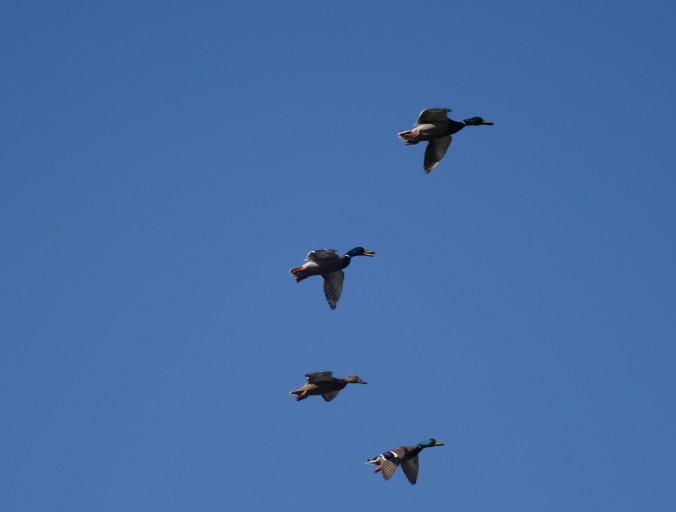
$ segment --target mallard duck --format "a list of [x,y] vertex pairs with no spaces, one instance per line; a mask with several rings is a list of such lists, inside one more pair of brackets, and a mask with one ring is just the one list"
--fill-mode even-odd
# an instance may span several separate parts
[[413,145],[423,141],[429,141],[424,156],[424,173],[430,173],[441,161],[452,141],[451,135],[461,130],[466,126],[492,125],[494,124],[479,117],[473,117],[459,122],[448,118],[447,114],[452,109],[444,108],[432,108],[421,111],[413,129],[399,132],[398,137],[406,142],[406,145]]
[[333,377],[332,371],[323,371],[306,374],[307,379],[307,383],[298,389],[290,392],[289,395],[296,395],[296,400],[301,401],[311,395],[321,395],[324,400],[328,402],[334,399],[343,388],[349,383],[368,384],[355,375],[349,375],[343,378],[339,378]]
[[397,467],[401,466],[405,476],[412,486],[417,480],[419,466],[418,461],[418,454],[425,448],[436,446],[442,446],[445,444],[430,438],[414,446],[403,446],[386,452],[366,461],[367,464],[372,464],[377,466],[373,473],[382,471],[382,475],[385,480],[389,480],[394,473]]
[[342,256],[336,254],[336,249],[325,249],[312,251],[308,253],[302,266],[290,269],[290,273],[295,277],[297,283],[311,276],[318,275],[322,276],[324,281],[324,293],[331,310],[335,309],[342,293],[344,274],[342,270],[350,264],[352,257],[359,256],[374,256],[375,252],[367,250],[362,247],[355,247]]

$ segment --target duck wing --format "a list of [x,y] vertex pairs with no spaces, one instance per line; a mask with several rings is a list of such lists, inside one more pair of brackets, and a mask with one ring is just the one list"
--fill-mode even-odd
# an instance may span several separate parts
[[308,384],[309,383],[314,383],[330,381],[333,379],[332,375],[332,371],[324,371],[320,372],[317,372],[306,374]]
[[[389,458],[400,459],[401,459],[406,455],[408,447],[403,446],[390,450],[389,453],[393,456]],[[399,464],[399,462],[396,463]]]
[[386,481],[390,479],[398,467],[400,465],[395,461],[388,460],[384,458],[380,464],[383,478]]
[[321,249],[315,250],[309,252],[306,257],[306,261],[312,261],[323,260],[337,257],[337,253],[336,249]]
[[430,140],[425,151],[424,158],[424,169],[425,173],[430,173],[440,162],[446,153],[452,141],[451,135]]
[[447,113],[451,111],[451,109],[445,108],[430,108],[422,111],[419,115],[416,121],[416,125],[427,124],[433,124],[448,121]]
[[331,392],[322,395],[322,397],[326,402],[330,402],[332,400],[338,395],[339,391],[339,390]]
[[418,471],[419,467],[419,460],[417,455],[401,463],[402,469],[408,481],[413,485],[417,482]]
[[323,275],[324,282],[323,286],[326,299],[329,305],[332,310],[336,308],[339,299],[342,293],[344,274],[343,270],[336,270],[336,271]]

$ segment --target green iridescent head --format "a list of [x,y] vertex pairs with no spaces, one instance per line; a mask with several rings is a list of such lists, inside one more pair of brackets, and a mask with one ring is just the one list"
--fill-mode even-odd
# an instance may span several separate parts
[[493,125],[493,122],[487,121],[480,117],[473,117],[462,121],[467,125],[473,126],[486,125]]
[[351,257],[358,256],[370,256],[368,257],[374,256],[375,252],[365,249],[362,247],[355,247],[346,253],[346,255]]
[[442,446],[445,444],[443,443],[438,441],[432,438],[424,441],[418,444],[419,447],[424,448],[432,447],[437,446]]
[[486,121],[484,118],[480,117],[471,117],[468,119],[466,119],[462,122],[464,123],[468,126],[480,126],[484,124],[491,126],[494,124],[490,121]]

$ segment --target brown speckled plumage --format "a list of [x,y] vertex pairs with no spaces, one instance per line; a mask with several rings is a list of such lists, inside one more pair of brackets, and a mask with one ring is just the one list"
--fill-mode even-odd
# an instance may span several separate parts
[[306,374],[307,379],[307,383],[298,389],[290,392],[291,395],[296,395],[296,400],[299,401],[304,399],[311,395],[321,395],[326,402],[333,400],[338,393],[349,383],[368,384],[355,375],[350,375],[343,378],[339,378],[333,377],[332,371],[324,371]]

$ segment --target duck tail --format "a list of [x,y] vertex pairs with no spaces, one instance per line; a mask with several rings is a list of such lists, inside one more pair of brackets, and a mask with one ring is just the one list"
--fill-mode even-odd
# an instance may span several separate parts
[[293,395],[295,395],[296,401],[300,401],[306,399],[308,396],[303,389],[300,389],[292,391],[288,394]]
[[416,136],[417,138],[417,134],[414,134],[412,130],[406,130],[398,133],[397,137],[406,142],[406,145],[414,145],[419,143],[421,141],[415,139]]
[[305,267],[298,267],[290,269],[290,273],[295,279],[297,283],[309,277],[309,275],[305,274]]

